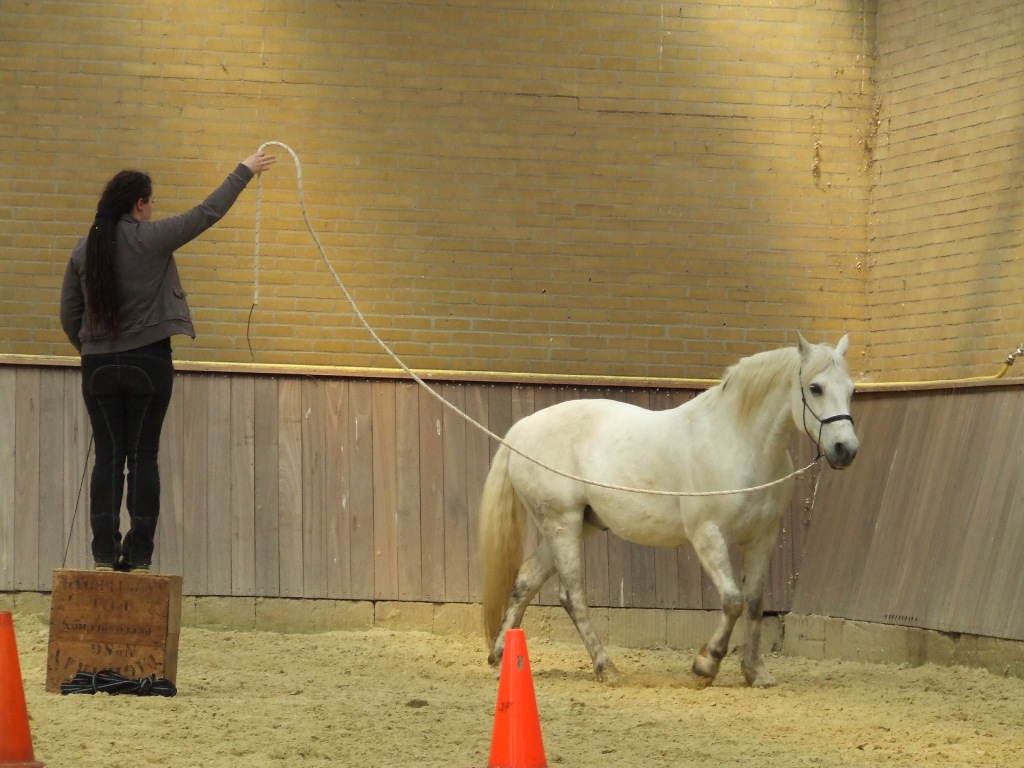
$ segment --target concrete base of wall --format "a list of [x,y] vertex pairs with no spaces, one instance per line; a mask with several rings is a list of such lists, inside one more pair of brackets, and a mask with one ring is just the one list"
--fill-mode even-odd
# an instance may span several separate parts
[[995,674],[1024,678],[1024,642],[958,633],[947,633],[926,629],[870,623],[822,616],[787,614],[784,619],[784,633],[783,652],[788,655],[820,660],[836,660],[902,664],[914,666],[930,663],[942,666],[982,667]]
[[[836,660],[917,665],[928,663],[985,668],[995,674],[1024,678],[1024,642],[898,626],[884,625],[821,616],[788,614],[783,617],[766,616],[762,637],[762,651],[819,660]],[[479,605],[389,602],[187,596],[182,599],[182,626],[231,630],[309,633],[332,631],[365,631],[375,628],[480,638],[484,644]],[[707,642],[721,615],[712,611],[594,608],[590,615],[597,633],[607,645],[634,648],[666,648],[691,651]],[[529,636],[568,642],[581,642],[574,627],[561,607],[530,606],[522,626]],[[0,611],[35,614],[48,622],[50,614],[50,594],[26,592],[0,594]],[[742,643],[745,629],[742,619],[733,636],[734,644]]]

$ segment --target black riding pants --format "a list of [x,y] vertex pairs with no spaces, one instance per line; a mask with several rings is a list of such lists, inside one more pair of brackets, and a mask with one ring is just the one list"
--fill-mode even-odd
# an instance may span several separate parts
[[[91,479],[90,506],[93,558],[98,563],[115,565],[122,556],[126,567],[150,566],[152,560],[155,533],[160,510],[160,486],[158,455],[161,430],[171,397],[174,373],[169,338],[151,345],[121,353],[82,355],[82,392],[91,421],[95,442],[95,463]],[[124,501],[130,517],[130,529],[121,542],[120,511],[124,494],[127,465],[127,496]]]

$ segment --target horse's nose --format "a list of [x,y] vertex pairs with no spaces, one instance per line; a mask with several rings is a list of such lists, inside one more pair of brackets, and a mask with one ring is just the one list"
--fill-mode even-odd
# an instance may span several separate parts
[[833,444],[832,449],[831,464],[833,468],[840,469],[848,467],[856,457],[859,447],[859,443],[854,438],[853,440],[839,441]]

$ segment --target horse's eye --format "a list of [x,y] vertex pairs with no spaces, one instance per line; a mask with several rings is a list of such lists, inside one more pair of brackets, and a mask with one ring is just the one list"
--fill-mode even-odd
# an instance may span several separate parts
[[821,385],[817,383],[812,383],[809,387],[810,393],[815,396],[819,396],[823,393],[823,389]]

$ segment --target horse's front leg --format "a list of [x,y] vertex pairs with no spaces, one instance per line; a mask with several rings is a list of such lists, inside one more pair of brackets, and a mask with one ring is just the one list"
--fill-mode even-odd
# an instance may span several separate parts
[[775,528],[743,553],[743,592],[747,623],[745,648],[741,666],[745,678],[750,686],[763,688],[775,686],[774,678],[765,666],[760,649],[763,620],[763,595],[771,552],[774,548],[776,537]]
[[719,593],[722,605],[722,616],[719,624],[711,638],[700,650],[693,663],[692,670],[696,675],[712,680],[717,676],[721,661],[727,654],[729,640],[736,623],[743,611],[743,596],[735,580],[726,540],[716,525],[709,523],[701,527],[691,541],[705,571],[711,579]]

